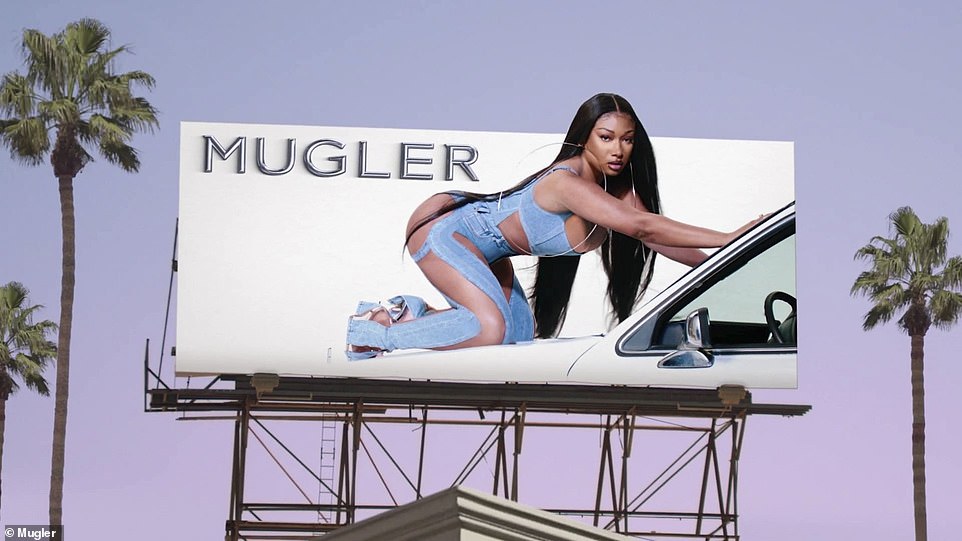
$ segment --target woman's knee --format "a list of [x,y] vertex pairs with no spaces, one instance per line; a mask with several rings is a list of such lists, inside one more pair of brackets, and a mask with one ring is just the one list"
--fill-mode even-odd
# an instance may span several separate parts
[[475,338],[479,343],[479,345],[490,345],[501,344],[504,340],[506,329],[506,324],[500,312],[494,313],[475,314],[480,324],[480,331]]

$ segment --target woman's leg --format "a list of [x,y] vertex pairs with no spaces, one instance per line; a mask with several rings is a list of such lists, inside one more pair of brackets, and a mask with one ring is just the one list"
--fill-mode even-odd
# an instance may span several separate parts
[[500,283],[505,297],[508,301],[508,320],[506,326],[506,333],[503,343],[515,343],[533,340],[534,334],[534,324],[533,315],[525,293],[513,270],[513,266],[510,259],[504,258],[491,264],[491,268]]
[[[489,267],[453,237],[444,247],[433,246],[433,250],[422,257],[418,263],[428,279],[445,297],[451,305],[450,309],[432,312],[422,317],[385,326],[377,321],[352,319],[348,326],[348,343],[357,346],[371,346],[386,350],[413,348],[448,349],[501,343],[505,336],[505,320],[501,312],[510,310],[495,276]],[[499,306],[486,291],[493,293],[503,306]],[[475,285],[472,280],[482,286]]]
[[[348,342],[355,346],[370,346],[388,350],[400,348],[418,348],[449,349],[503,343],[518,333],[506,333],[508,324],[512,323],[511,308],[504,292],[503,276],[497,276],[484,260],[479,250],[465,235],[471,233],[463,228],[458,216],[448,215],[425,226],[413,236],[409,245],[419,266],[431,283],[445,296],[453,308],[433,312],[421,318],[386,326],[374,321],[353,320],[349,323]],[[510,290],[520,292],[520,284],[515,289],[512,272]]]

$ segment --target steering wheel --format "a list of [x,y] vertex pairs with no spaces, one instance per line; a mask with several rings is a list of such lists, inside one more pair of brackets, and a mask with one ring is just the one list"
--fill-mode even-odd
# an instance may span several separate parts
[[779,321],[775,318],[774,313],[773,306],[776,301],[782,301],[788,304],[791,308],[791,312],[786,319],[786,321],[796,317],[796,298],[789,294],[781,291],[774,291],[767,296],[764,302],[764,312],[767,326],[777,344],[783,344],[787,342],[786,338],[782,333]]

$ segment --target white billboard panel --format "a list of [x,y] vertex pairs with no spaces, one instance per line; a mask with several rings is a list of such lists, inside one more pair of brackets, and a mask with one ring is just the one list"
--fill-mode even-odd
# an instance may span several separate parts
[[[179,375],[266,372],[293,375],[432,377],[430,373],[408,374],[401,353],[369,361],[348,362],[344,356],[346,321],[360,300],[385,300],[398,294],[414,294],[441,308],[447,305],[403,249],[405,224],[414,208],[430,195],[449,189],[488,193],[506,189],[549,163],[558,152],[564,134],[544,134],[205,123],[184,122],[181,129],[176,368]],[[684,222],[729,232],[763,212],[772,212],[794,200],[793,144],[784,142],[653,138],[664,214]],[[602,334],[610,327],[604,293],[606,281],[596,254],[583,256],[562,336]],[[659,256],[647,298],[668,286],[688,268]],[[550,381],[536,372],[529,377],[497,376],[497,367],[490,365],[476,372],[434,374],[434,378]],[[515,258],[515,268],[523,285],[531,286],[533,258]],[[440,355],[448,365],[471,356],[449,351]]]

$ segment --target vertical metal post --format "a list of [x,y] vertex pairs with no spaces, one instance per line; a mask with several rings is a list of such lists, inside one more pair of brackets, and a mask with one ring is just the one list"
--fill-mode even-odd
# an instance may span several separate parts
[[506,452],[506,438],[507,426],[502,420],[502,424],[499,426],[498,445],[497,455],[501,468],[500,472],[503,480],[503,496],[506,500],[509,496],[508,479],[508,468]]
[[238,484],[238,478],[240,469],[238,457],[238,450],[240,446],[240,434],[241,414],[239,410],[235,420],[234,434],[232,450],[232,467],[230,496],[228,516],[225,526],[225,541],[238,541],[238,535],[236,523],[236,503],[239,499],[237,492]]
[[522,449],[524,426],[526,414],[526,405],[522,404],[520,409],[515,415],[515,427],[514,448],[512,477],[511,500],[517,502],[518,498],[519,472],[518,474],[519,462],[519,458]]
[[[635,424],[635,415],[623,417],[623,447],[621,477],[619,499],[617,503],[617,510],[624,518],[624,531],[629,531],[628,526],[628,464],[631,454],[633,439],[633,432]],[[614,518],[618,521],[618,513]]]
[[[721,483],[721,472],[719,466],[717,444],[717,436],[714,431],[711,435],[709,443],[711,447],[711,453],[715,475],[715,485],[718,501],[718,506],[719,516],[723,513],[725,505],[723,500],[724,496]],[[721,516],[721,528],[725,539],[728,539],[728,531],[727,522],[724,516]]]
[[250,414],[249,403],[245,403],[242,413],[241,436],[241,446],[239,450],[239,462],[240,470],[238,492],[239,497],[237,503],[236,512],[237,520],[243,522],[244,499],[246,479],[246,453],[248,446],[248,442],[250,423]]
[[607,460],[610,455],[610,435],[611,427],[609,415],[606,421],[606,426],[603,433],[601,455],[596,495],[595,510],[593,525],[597,527],[599,524],[601,512],[601,501],[603,492],[605,468]]
[[[617,489],[615,477],[613,451],[610,439],[610,429],[614,428],[617,424],[617,420],[616,423],[609,428],[609,442],[607,452],[608,474],[610,490],[611,504],[611,513],[613,518],[617,519],[618,515],[617,510]],[[615,532],[621,532],[619,522],[615,519]]]
[[[350,524],[350,512],[351,506],[349,500],[351,498],[350,489],[350,478],[348,446],[349,438],[350,416],[346,415],[344,421],[342,435],[342,441],[340,459],[340,465],[338,477],[338,503],[335,524],[339,525],[346,524]],[[343,509],[345,516],[345,522],[341,523],[341,515]]]
[[712,459],[713,446],[715,435],[716,419],[712,419],[710,429],[708,434],[709,440],[706,446],[706,454],[702,480],[698,511],[695,531],[696,535],[700,535],[704,516],[704,511],[708,488],[708,480],[710,471],[710,467]]
[[422,416],[420,446],[418,471],[416,493],[416,498],[421,500],[422,494],[421,490],[422,486],[422,480],[424,461],[424,455],[426,439],[426,433],[428,409],[424,407]]
[[737,540],[738,536],[738,517],[737,504],[738,472],[740,453],[742,445],[747,417],[743,415],[741,421],[741,425],[740,430],[737,418],[733,418],[732,449],[731,453],[729,478],[728,499],[725,512],[728,519],[732,522],[733,528],[733,535]]
[[149,397],[148,388],[149,360],[149,338],[146,339],[144,358],[144,411],[145,413],[149,411],[148,406],[148,401]]
[[[505,435],[505,417],[506,413],[503,409],[501,412],[501,420],[497,429],[497,446],[494,470],[493,489],[492,495],[498,496],[500,484],[502,463],[505,459],[504,455],[505,451],[504,439]],[[507,474],[505,465],[504,481],[507,486]],[[507,494],[507,487],[505,491]]]
[[359,398],[355,404],[352,422],[352,447],[350,489],[350,495],[348,503],[350,507],[348,513],[349,523],[354,523],[356,520],[356,501],[357,479],[358,455],[361,440],[362,414],[363,401]]
[[228,541],[240,541],[240,524],[242,520],[244,495],[244,482],[246,474],[246,452],[248,440],[250,415],[249,404],[245,403],[239,412],[235,425],[234,451],[232,471],[230,506],[230,517],[227,524],[227,531],[225,537]]

